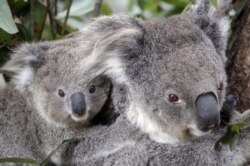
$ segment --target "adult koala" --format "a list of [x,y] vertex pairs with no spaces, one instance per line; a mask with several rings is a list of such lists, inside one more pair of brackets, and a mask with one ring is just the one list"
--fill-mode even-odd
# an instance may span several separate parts
[[[102,70],[118,84],[123,82],[128,90],[124,113],[118,117],[115,123],[108,127],[94,127],[88,131],[76,146],[72,148],[69,158],[72,163],[64,161],[64,165],[243,165],[250,157],[250,147],[249,128],[245,129],[241,135],[237,147],[234,151],[224,148],[219,152],[214,151],[213,145],[225,132],[223,128],[216,129],[208,135],[204,136],[218,125],[220,117],[219,112],[225,97],[226,77],[224,66],[226,60],[225,53],[229,23],[225,13],[229,5],[229,1],[219,0],[217,10],[211,7],[209,0],[201,0],[187,12],[180,15],[171,17],[165,20],[154,20],[145,22],[126,16],[103,17],[98,19],[83,31],[93,31],[98,36],[103,38],[95,46],[91,56],[92,62],[102,65]],[[249,117],[247,113],[243,118],[249,121]],[[119,105],[120,101],[115,99],[115,105]],[[119,92],[113,96],[120,96]],[[197,135],[202,137],[194,139]]]
[[229,2],[223,1],[219,1],[218,10],[213,9],[210,5],[208,0],[201,0],[186,13],[163,20],[159,20],[143,21],[126,16],[101,17],[84,29],[82,32],[91,34],[95,33],[94,37],[98,36],[101,39],[95,45],[87,63],[85,58],[82,64],[82,69],[97,66],[103,66],[99,68],[115,82],[127,85],[128,89],[129,103],[126,111],[128,120],[133,124],[149,135],[151,139],[161,143],[175,143],[208,133],[219,124],[220,115],[219,111],[224,100],[226,83],[227,78],[224,68],[226,58],[225,53],[229,22],[225,14]]
[[[0,89],[0,157],[28,157],[42,160],[64,140],[82,135],[87,127],[96,121],[96,117],[100,116],[105,113],[106,105],[110,97],[110,93],[112,89],[111,82],[107,77],[100,75],[96,75],[96,71],[90,70],[86,71],[80,70],[77,64],[79,60],[80,55],[84,54],[88,55],[88,50],[83,45],[79,45],[78,39],[70,39],[52,42],[44,42],[28,44],[23,44],[13,52],[10,59],[0,70],[10,81],[5,89]],[[103,119],[99,119],[98,123],[106,123],[107,115]]]

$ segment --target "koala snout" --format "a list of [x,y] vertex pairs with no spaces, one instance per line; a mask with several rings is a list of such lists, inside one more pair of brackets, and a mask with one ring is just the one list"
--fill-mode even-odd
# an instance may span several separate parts
[[199,95],[196,99],[195,104],[197,119],[197,124],[198,129],[204,132],[206,132],[218,126],[220,122],[220,114],[217,101],[215,95],[212,93],[207,93],[205,94]]
[[86,103],[84,94],[80,92],[79,92],[72,94],[70,98],[71,98],[72,111],[73,111],[74,116],[81,117],[79,116],[83,116],[86,112]]

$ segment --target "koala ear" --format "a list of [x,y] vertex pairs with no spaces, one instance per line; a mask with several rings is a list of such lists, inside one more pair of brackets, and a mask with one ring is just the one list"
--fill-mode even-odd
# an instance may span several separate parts
[[0,73],[2,73],[3,74],[5,78],[9,79],[11,84],[13,84],[16,88],[17,89],[21,91],[25,91],[28,87],[32,81],[34,77],[35,71],[43,64],[44,58],[39,55],[41,55],[41,51],[44,51],[44,47],[40,47],[40,45],[38,44],[29,44],[25,43],[16,48],[10,56],[10,60],[2,67],[0,69]]
[[230,26],[230,22],[229,19],[227,15],[227,11],[229,10],[229,5],[230,7],[231,0],[218,0],[217,7],[215,7],[211,4],[210,0],[197,0],[197,3],[191,6],[189,12],[194,19],[196,24],[200,27],[211,40],[213,43],[218,53],[224,55],[225,50],[226,48],[229,30]]
[[101,40],[96,43],[93,53],[97,55],[102,55],[103,59],[102,60],[103,64],[107,70],[106,69],[105,73],[118,82],[123,82],[126,78],[125,73],[123,73],[122,67],[124,63],[122,62],[121,57],[125,55],[130,55],[130,56],[126,58],[137,58],[133,55],[138,55],[141,53],[138,53],[143,45],[144,32],[143,25],[140,21],[133,18],[127,18],[129,19],[125,22],[131,22],[130,26],[122,26],[118,29],[116,29],[113,33],[107,34]]
[[[127,54],[132,55],[139,55],[133,52],[141,50],[137,47],[142,45],[144,34],[144,24],[140,20],[124,15],[117,15],[109,17],[101,17],[97,19],[88,27],[87,27],[83,33],[88,34],[90,30],[95,30],[95,34],[92,38],[97,37],[94,42],[94,46],[91,55],[82,62],[84,70],[87,71],[86,69],[90,68],[93,66],[102,66],[98,74],[102,73],[112,72],[112,74],[107,74],[113,78],[117,76],[119,78],[122,74],[120,68],[122,64],[121,59],[120,61],[120,56]],[[115,70],[109,70],[113,68]]]
[[111,51],[118,48],[119,45],[123,45],[123,48],[125,43],[130,43],[131,45],[136,44],[133,42],[138,42],[143,36],[143,23],[139,20],[129,16],[125,15],[113,15],[115,16],[107,17],[101,17],[95,21],[93,25],[98,36],[98,38],[94,48],[95,51],[100,50],[98,51],[103,52],[104,50],[108,51]]
[[102,40],[98,41],[95,46],[94,51],[100,52],[101,53],[117,51],[120,52],[125,51],[121,49],[130,49],[141,43],[143,37],[143,33],[140,29],[133,27],[129,28],[122,28],[116,31],[112,34],[108,34],[104,36]]

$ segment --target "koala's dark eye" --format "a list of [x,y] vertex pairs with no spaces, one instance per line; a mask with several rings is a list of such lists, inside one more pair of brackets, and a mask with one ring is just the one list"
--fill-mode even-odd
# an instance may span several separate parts
[[58,94],[60,97],[64,97],[65,95],[64,91],[61,89],[59,89],[58,92]]
[[169,94],[168,97],[169,102],[173,102],[173,103],[178,101],[179,99],[179,97],[175,94]]
[[221,82],[218,88],[218,91],[222,91],[224,86],[223,83],[224,82]]
[[94,93],[96,91],[96,87],[92,85],[89,90],[90,93]]

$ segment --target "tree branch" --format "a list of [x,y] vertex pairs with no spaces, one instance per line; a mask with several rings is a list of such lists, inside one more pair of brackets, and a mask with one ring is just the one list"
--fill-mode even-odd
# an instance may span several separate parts
[[62,35],[64,35],[65,31],[68,18],[70,10],[72,3],[73,0],[69,0],[69,2],[66,15],[64,22],[62,31]]
[[245,110],[250,108],[250,84],[249,86],[250,77],[249,72],[250,74],[250,62],[249,60],[250,56],[249,52],[250,50],[249,46],[250,42],[250,1],[248,0],[247,0],[242,12],[241,13],[237,19],[234,33],[232,35],[231,40],[229,44],[227,52],[228,60],[226,68],[228,75],[228,85],[227,89],[229,93],[231,93],[235,94],[240,97],[238,103],[237,101],[236,109],[241,112],[245,111]]
[[35,38],[34,37],[34,0],[31,0],[30,3],[30,31],[31,39]]
[[47,16],[47,11],[48,13],[46,6],[45,9],[43,17],[42,24],[42,25],[38,35],[38,40],[40,40],[42,35],[42,33],[44,29],[45,24]]
[[57,6],[57,0],[55,0],[54,5],[54,15],[56,16],[58,11]]
[[57,31],[56,33],[57,29],[56,27],[55,16],[53,10],[53,6],[54,6],[56,5],[51,6],[50,0],[47,0],[47,9],[49,17],[50,24],[51,28],[51,31],[53,39],[56,39],[56,37]]
[[93,13],[93,17],[98,17],[100,14],[100,12],[103,0],[96,0],[95,7]]

